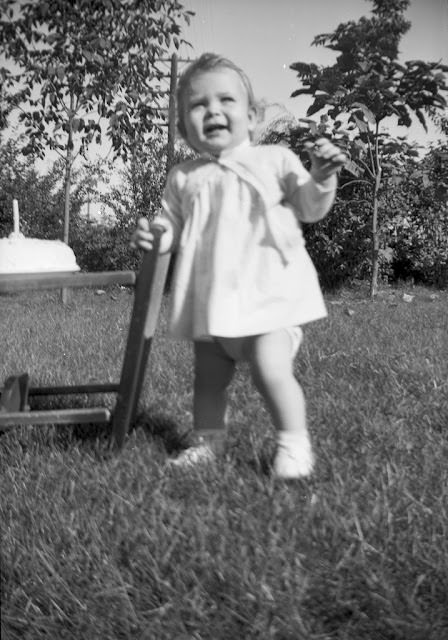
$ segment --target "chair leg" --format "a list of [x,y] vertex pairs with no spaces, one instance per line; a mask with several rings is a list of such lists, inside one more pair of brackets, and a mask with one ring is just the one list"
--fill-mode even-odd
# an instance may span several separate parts
[[0,411],[12,412],[23,411],[27,409],[29,381],[29,375],[25,373],[19,376],[9,376],[5,382],[0,399]]
[[112,424],[112,438],[114,446],[121,447],[135,417],[142,384],[144,379],[144,375],[163,295],[164,287],[171,254],[159,255],[159,250],[161,231],[155,238],[153,251],[145,254],[137,280],[133,308],[117,397],[117,401]]

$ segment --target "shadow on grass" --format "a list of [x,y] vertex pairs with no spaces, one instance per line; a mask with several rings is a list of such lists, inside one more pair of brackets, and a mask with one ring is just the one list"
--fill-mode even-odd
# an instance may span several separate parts
[[[35,448],[68,451],[74,447],[84,451],[98,460],[104,460],[120,452],[113,448],[112,432],[113,409],[115,400],[112,393],[91,395],[51,396],[37,396],[32,399],[32,410],[48,410],[105,406],[112,412],[112,419],[110,423],[52,424],[19,427],[8,432],[12,435],[16,430],[18,443],[24,451]],[[243,424],[232,424],[226,436],[226,455],[237,469],[249,468],[259,476],[269,476],[272,472],[272,465],[276,448],[275,439],[270,432],[249,430]],[[175,420],[165,414],[155,407],[150,406],[140,409],[128,435],[128,439],[138,433],[149,440],[153,441],[170,457],[198,443],[197,437],[192,429],[183,427]]]
[[[103,459],[108,456],[116,454],[117,450],[112,447],[112,432],[113,410],[115,400],[112,394],[104,395],[99,395],[44,396],[32,398],[31,410],[55,410],[74,409],[90,407],[104,407],[110,409],[112,416],[111,422],[107,423],[60,424],[54,423],[39,425],[19,425],[2,433],[2,439],[16,436],[22,447],[26,450],[32,446],[55,448],[65,451],[69,450],[74,446],[86,450],[95,457]],[[128,436],[139,429],[147,436],[159,442],[168,454],[178,452],[192,445],[194,441],[191,431],[182,431],[174,420],[150,408],[140,411],[131,427]]]
[[171,454],[179,452],[194,444],[194,435],[192,430],[182,430],[176,421],[157,411],[150,407],[138,412],[135,422],[132,426],[131,430],[141,429],[149,435],[154,438],[161,441],[168,454]]

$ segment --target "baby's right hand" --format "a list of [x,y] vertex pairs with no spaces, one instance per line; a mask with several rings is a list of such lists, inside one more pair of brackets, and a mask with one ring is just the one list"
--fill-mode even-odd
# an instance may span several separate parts
[[[147,218],[141,217],[137,223],[137,228],[132,235],[130,243],[131,247],[135,249],[141,249],[145,251],[150,251],[153,249],[154,241],[154,234],[151,230],[150,224]],[[172,242],[172,234],[169,228],[162,224],[165,228],[165,232],[163,233],[160,245],[160,253],[164,253],[170,250]],[[161,223],[157,221],[159,225]]]
[[153,234],[150,230],[149,221],[143,217],[138,220],[136,229],[132,235],[130,243],[131,247],[135,249],[142,249],[146,251],[152,250],[154,238]]

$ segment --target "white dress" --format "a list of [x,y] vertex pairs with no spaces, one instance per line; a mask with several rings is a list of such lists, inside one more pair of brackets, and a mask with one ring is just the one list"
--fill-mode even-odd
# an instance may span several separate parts
[[187,161],[173,168],[169,174],[162,203],[163,212],[159,220],[172,227],[175,240],[173,249],[177,252],[171,302],[170,333],[173,337],[198,340],[207,339],[211,336],[238,337],[259,334],[306,323],[327,316],[316,272],[305,246],[300,221],[312,222],[323,218],[333,204],[337,179],[333,176],[324,183],[316,184],[295,154],[283,146],[253,146],[243,144],[218,159],[208,157]]

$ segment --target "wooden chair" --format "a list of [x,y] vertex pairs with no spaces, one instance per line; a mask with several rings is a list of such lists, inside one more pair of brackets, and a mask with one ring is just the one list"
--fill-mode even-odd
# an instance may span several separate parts
[[[0,432],[21,425],[103,423],[111,423],[111,435],[114,446],[121,447],[135,417],[142,384],[160,309],[171,254],[159,255],[160,240],[165,228],[153,224],[154,242],[153,250],[144,254],[141,267],[137,275],[132,271],[85,273],[49,273],[0,275],[0,293],[28,290],[58,289],[68,287],[106,286],[110,284],[135,285],[134,301],[119,383],[105,383],[65,386],[31,387],[28,373],[8,377],[0,394]],[[95,407],[42,410],[31,410],[28,403],[29,396],[59,396],[91,393],[116,393],[116,405],[112,413],[105,407]]]

